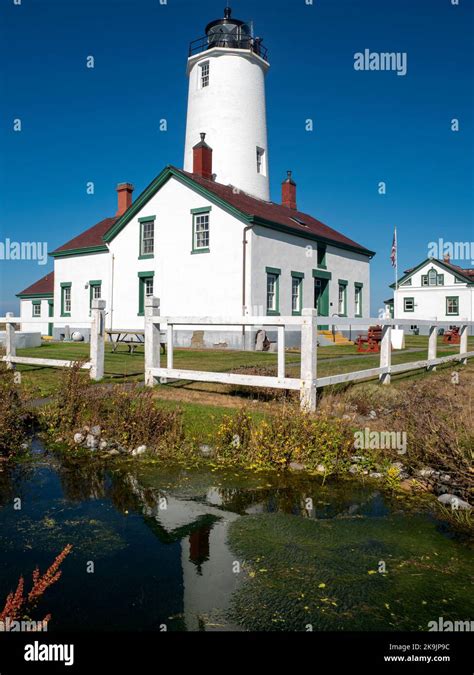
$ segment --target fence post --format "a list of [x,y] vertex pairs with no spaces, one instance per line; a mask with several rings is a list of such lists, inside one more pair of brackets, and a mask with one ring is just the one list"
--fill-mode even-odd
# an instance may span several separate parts
[[300,396],[300,400],[302,409],[313,412],[316,408],[317,394],[317,313],[316,309],[310,309],[306,308],[302,310],[301,337],[301,378],[302,382]]
[[[429,329],[428,355],[428,361],[436,359],[437,355],[437,346],[438,330],[437,326],[433,325]],[[428,362],[427,370],[433,371],[436,370],[436,365],[430,365]]]
[[277,368],[278,378],[285,379],[285,326],[278,326],[277,329],[278,342],[277,345],[278,349],[277,362]]
[[90,346],[90,359],[91,363],[90,378],[97,381],[104,377],[104,369],[105,315],[105,310],[106,302],[101,298],[92,299],[91,310],[92,321],[91,325]]
[[145,299],[145,382],[146,386],[153,387],[156,383],[156,378],[151,374],[151,369],[160,367],[160,327],[157,319],[160,313],[160,300],[156,297],[152,296]]
[[391,337],[392,325],[383,325],[382,338],[380,350],[380,368],[386,367],[388,369],[386,373],[380,374],[379,378],[380,384],[390,384],[391,378],[390,372],[391,362]]
[[[460,354],[467,353],[468,349],[468,325],[463,325],[460,329]],[[467,358],[460,359],[461,365],[467,365]]]
[[[15,357],[16,355],[15,324],[6,322],[6,338],[5,342],[6,356],[7,360],[10,357]],[[14,363],[7,361],[7,369],[14,369]],[[13,317],[15,315],[11,312],[6,312],[6,319]]]

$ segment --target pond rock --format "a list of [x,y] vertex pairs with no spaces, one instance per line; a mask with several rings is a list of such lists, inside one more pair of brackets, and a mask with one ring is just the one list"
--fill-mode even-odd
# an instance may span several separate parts
[[200,452],[203,457],[207,458],[212,456],[213,454],[213,449],[208,445],[204,444],[200,446]]
[[102,450],[106,449],[108,446],[108,444],[106,440],[104,439],[100,441],[99,445],[99,449]]
[[88,449],[90,449],[95,450],[98,446],[98,441],[96,437],[89,433],[86,438],[85,444]]
[[132,456],[137,456],[141,455],[145,453],[147,449],[147,447],[146,445],[142,445],[131,451]]
[[422,477],[423,478],[428,478],[433,477],[436,473],[436,472],[433,468],[429,467],[424,467],[416,472],[418,476]]
[[90,433],[94,436],[97,437],[101,435],[101,428],[99,425],[95,425],[90,429]]
[[383,474],[379,472],[371,472],[369,475],[370,479],[371,478],[379,479],[383,477]]
[[447,493],[439,496],[438,501],[443,504],[449,506],[454,510],[459,509],[465,510],[469,510],[472,508],[470,504],[457,496],[452,494]]
[[75,433],[73,438],[74,442],[74,443],[78,445],[83,443],[85,439],[85,438],[84,434],[80,433]]
[[305,469],[305,467],[303,464],[296,462],[292,462],[289,464],[289,468],[296,471],[301,471]]

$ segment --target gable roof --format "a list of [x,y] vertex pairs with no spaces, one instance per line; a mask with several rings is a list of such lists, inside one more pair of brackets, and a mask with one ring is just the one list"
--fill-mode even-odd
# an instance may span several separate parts
[[[405,270],[404,274],[397,282],[399,286],[408,279],[415,273],[421,269],[427,264],[436,264],[446,271],[450,272],[461,281],[470,284],[474,284],[474,269],[464,269],[460,267],[435,258],[428,258],[415,267]],[[395,283],[392,283],[389,288],[395,288]]]
[[50,254],[53,257],[60,257],[68,255],[76,255],[80,253],[94,253],[108,250],[106,246],[103,238],[105,234],[114,224],[117,220],[117,217],[110,217],[104,219],[64,244]]
[[49,272],[49,273],[16,295],[19,297],[46,297],[53,296],[54,288],[54,272]]
[[319,241],[356,252],[371,258],[375,253],[309,215],[272,202],[261,200],[241,191],[230,185],[224,185],[184,171],[172,166],[167,166],[161,173],[141,194],[124,214],[115,222],[104,236],[104,242],[110,242],[140,210],[159,189],[172,177],[194,190],[247,224],[255,224],[290,233],[310,239]]

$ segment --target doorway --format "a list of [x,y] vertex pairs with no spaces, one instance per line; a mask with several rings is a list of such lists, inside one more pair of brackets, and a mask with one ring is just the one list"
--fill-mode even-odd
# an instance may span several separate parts
[[[314,305],[319,316],[329,316],[329,280],[325,278],[317,277],[314,280]],[[318,330],[328,330],[328,325],[318,325]]]

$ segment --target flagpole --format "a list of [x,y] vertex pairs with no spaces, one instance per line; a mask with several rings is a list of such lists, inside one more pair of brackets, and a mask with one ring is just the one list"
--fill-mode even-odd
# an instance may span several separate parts
[[[395,244],[396,248],[395,253],[395,291],[397,294],[398,290],[398,235],[396,225],[395,228]],[[394,319],[395,317],[395,308],[396,304],[394,300]],[[396,295],[397,299],[399,298]],[[398,328],[398,326],[395,327]]]

